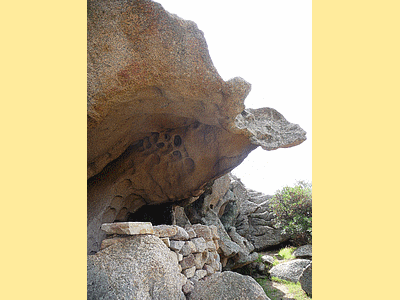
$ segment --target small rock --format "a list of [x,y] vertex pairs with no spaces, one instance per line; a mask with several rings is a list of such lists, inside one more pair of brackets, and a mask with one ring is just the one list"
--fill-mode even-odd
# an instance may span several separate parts
[[184,270],[183,273],[187,278],[190,278],[194,276],[196,271],[196,266],[192,266],[194,267],[191,267],[187,269]]
[[196,224],[192,226],[192,228],[195,232],[197,236],[197,237],[201,237],[204,238],[205,241],[212,241],[213,237],[211,230],[208,226],[200,224]]
[[195,245],[192,241],[186,241],[182,248],[180,252],[183,256],[187,256],[193,253],[197,252],[197,249]]
[[203,237],[199,237],[201,238],[195,238],[191,240],[194,244],[196,247],[196,252],[201,252],[199,253],[206,251],[206,243]]
[[267,269],[266,268],[264,264],[265,263],[262,263],[258,262],[257,264],[256,262],[256,267],[257,271],[262,273],[263,272]]
[[171,237],[177,234],[178,232],[178,227],[174,225],[158,225],[153,227],[155,235],[161,238],[166,237]]
[[214,253],[216,252],[209,252],[209,254],[205,263],[211,265],[215,260],[215,258]]
[[150,234],[154,234],[154,232],[153,227],[151,222],[118,222],[116,223],[105,223],[101,225],[101,230],[105,231],[108,234],[118,234],[129,235]]
[[206,263],[203,267],[203,271],[204,269],[207,273],[207,276],[209,276],[215,273],[215,272],[214,268],[207,264]]
[[193,254],[191,254],[188,256],[183,258],[183,259],[180,263],[182,270],[188,269],[189,268],[195,266],[195,258]]
[[207,250],[212,251],[213,251],[217,250],[214,241],[210,240],[212,241],[207,241],[206,244]]
[[173,240],[171,241],[170,242],[170,247],[171,249],[176,251],[180,251],[185,243],[184,241],[179,241]]
[[183,257],[182,254],[181,254],[176,251],[172,251],[176,256],[178,262],[182,261]]
[[[212,260],[210,264],[211,267],[216,271],[221,271],[222,269],[222,265],[219,260],[219,256],[218,254],[218,259],[214,259],[216,258],[212,259]],[[210,254],[209,256],[211,256]]]
[[200,279],[205,278],[203,277],[207,276],[207,271],[202,269],[200,270],[196,270],[195,275],[196,276]]
[[179,263],[181,260],[182,262],[183,256],[181,253],[175,252],[178,258]]
[[189,236],[189,239],[192,239],[197,237],[196,233],[191,227],[187,227],[185,228]]
[[178,230],[176,234],[177,235],[172,236],[171,239],[178,240],[182,240],[180,241],[184,240],[185,241],[189,239],[189,235],[185,229],[179,226],[176,226]]
[[205,252],[201,253],[195,253],[194,255],[195,259],[195,263],[196,269],[202,269],[209,255],[208,256],[208,252]]
[[273,264],[274,262],[274,258],[272,256],[268,255],[263,255],[261,258],[261,259],[264,263]]

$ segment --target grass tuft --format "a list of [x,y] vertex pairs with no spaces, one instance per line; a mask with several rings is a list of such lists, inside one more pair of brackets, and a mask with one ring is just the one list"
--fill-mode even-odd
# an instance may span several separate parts
[[282,248],[279,252],[278,255],[284,259],[284,260],[288,260],[296,258],[291,254],[297,249],[294,247],[284,247],[286,248]]
[[267,278],[257,278],[256,280],[261,286],[266,294],[270,299],[271,300],[279,300],[283,299],[281,297],[282,293],[278,290],[274,288],[270,287],[271,286],[266,283],[269,281]]

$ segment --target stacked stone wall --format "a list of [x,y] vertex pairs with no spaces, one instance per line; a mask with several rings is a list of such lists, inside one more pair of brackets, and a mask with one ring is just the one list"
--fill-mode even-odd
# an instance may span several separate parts
[[122,222],[120,223],[111,223],[102,225],[102,230],[108,234],[106,239],[102,241],[101,250],[121,241],[128,236],[142,234],[149,234],[154,235],[162,240],[167,247],[176,255],[179,270],[187,279],[182,289],[186,295],[193,291],[195,283],[211,275],[222,271],[222,266],[220,260],[220,256],[218,253],[220,236],[219,238],[217,227],[213,225],[209,226],[200,224],[189,225],[184,228],[176,225],[163,225],[153,226],[148,222]]

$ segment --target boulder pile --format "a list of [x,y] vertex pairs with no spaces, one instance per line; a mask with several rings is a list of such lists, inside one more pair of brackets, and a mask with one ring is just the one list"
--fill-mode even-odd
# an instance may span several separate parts
[[217,179],[210,185],[206,189],[205,193],[192,203],[188,205],[183,209],[175,209],[180,212],[176,217],[176,224],[183,226],[192,222],[216,227],[220,238],[220,248],[221,262],[224,270],[233,270],[244,266],[253,262],[258,258],[258,254],[253,251],[260,251],[274,245],[277,245],[289,239],[289,237],[283,234],[280,229],[275,227],[275,218],[270,207],[270,200],[272,197],[267,195],[246,189],[243,183],[235,176],[230,173]]

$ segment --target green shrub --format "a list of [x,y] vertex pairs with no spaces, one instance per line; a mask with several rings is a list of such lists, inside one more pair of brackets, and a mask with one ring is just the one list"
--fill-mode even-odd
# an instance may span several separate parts
[[271,207],[276,217],[277,226],[282,228],[284,234],[288,234],[291,238],[293,243],[297,245],[303,245],[311,242],[312,238],[312,184],[302,181],[298,181],[294,187],[287,186],[280,190],[279,189],[271,200]]

